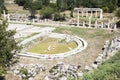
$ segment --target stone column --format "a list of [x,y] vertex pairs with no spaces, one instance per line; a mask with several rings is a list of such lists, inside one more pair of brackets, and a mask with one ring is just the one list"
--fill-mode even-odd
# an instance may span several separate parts
[[104,18],[103,17],[103,10],[101,8],[100,13],[100,19]]
[[114,26],[114,30],[116,30],[117,29],[117,25],[115,24]]
[[103,28],[103,22],[101,22],[101,28]]
[[81,14],[82,12],[82,18],[84,14],[84,13],[82,10]]
[[33,24],[35,21],[34,17],[32,20]]
[[4,19],[6,19],[6,13],[4,9],[3,12]]
[[78,17],[77,20],[77,25],[79,28],[79,9],[78,11],[77,14],[78,12],[77,17]]
[[89,18],[89,27],[91,27],[91,15]]
[[97,14],[97,10],[95,13],[95,17],[98,18]]
[[95,22],[95,27],[96,29],[98,24],[97,23],[97,19]]
[[108,29],[110,29],[110,22],[108,22],[107,27],[108,25]]
[[91,12],[91,18],[93,15],[92,10]]
[[47,19],[45,18],[44,22],[47,22]]
[[88,11],[86,11],[86,17],[88,17]]
[[9,22],[10,20],[10,14],[7,14],[7,18]]
[[85,21],[83,21],[83,27],[85,27]]

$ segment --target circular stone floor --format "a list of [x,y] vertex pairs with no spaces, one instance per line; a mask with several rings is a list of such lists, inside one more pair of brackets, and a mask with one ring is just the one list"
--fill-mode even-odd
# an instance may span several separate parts
[[32,43],[29,48],[28,46],[27,48],[29,49],[27,51],[32,53],[43,54],[55,54],[67,52],[76,48],[77,46],[76,42],[73,41],[68,39],[69,40],[66,39],[52,38],[45,36],[47,37],[42,37],[39,39],[34,42],[36,43]]
[[24,45],[29,42],[42,36],[47,36],[53,38],[63,38],[61,39],[65,38],[72,39],[75,43],[76,41],[77,47],[76,48],[67,52],[62,53],[50,54],[41,54],[33,53],[25,51],[20,51],[22,52],[17,55],[28,57],[30,57],[42,59],[54,59],[63,58],[71,55],[76,54],[80,52],[86,48],[87,46],[87,42],[83,39],[77,36],[73,36],[65,34],[61,34],[55,33],[49,32],[51,33],[43,33],[45,34],[41,33],[39,34],[34,36],[27,39],[20,43],[26,42],[25,43]]

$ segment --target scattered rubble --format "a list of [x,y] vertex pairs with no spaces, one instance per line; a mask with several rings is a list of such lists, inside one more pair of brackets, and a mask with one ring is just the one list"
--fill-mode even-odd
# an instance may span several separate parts
[[9,69],[9,72],[14,73],[14,75],[18,75],[20,78],[24,79],[28,78],[26,79],[32,80],[33,76],[34,77],[39,73],[46,70],[46,69],[43,65],[39,64],[27,64],[17,63]]

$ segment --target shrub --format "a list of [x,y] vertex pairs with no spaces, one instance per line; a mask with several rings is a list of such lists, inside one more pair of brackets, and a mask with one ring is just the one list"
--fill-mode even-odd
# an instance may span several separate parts
[[27,69],[25,68],[21,68],[20,71],[21,74],[27,75],[28,73]]
[[120,18],[120,8],[119,8],[115,11],[115,15],[119,18]]
[[4,70],[2,66],[0,66],[0,76],[2,76],[5,70]]
[[52,18],[52,15],[55,11],[52,7],[48,6],[44,7],[42,7],[41,11],[40,9],[40,14],[42,17],[43,18]]
[[54,16],[54,20],[57,21],[64,21],[66,16],[65,14],[61,15],[60,13],[55,13]]

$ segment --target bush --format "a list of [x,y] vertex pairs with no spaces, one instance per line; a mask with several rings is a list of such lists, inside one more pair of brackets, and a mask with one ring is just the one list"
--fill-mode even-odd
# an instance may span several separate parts
[[42,7],[41,11],[40,9],[40,14],[42,17],[43,18],[47,18],[51,19],[52,17],[52,15],[55,11],[52,7],[48,6],[44,7]]
[[57,21],[64,21],[65,19],[65,14],[61,15],[60,13],[55,13],[54,16],[54,20]]
[[105,12],[109,12],[109,8],[106,6],[107,7],[102,7],[103,11]]
[[4,13],[3,12],[3,10],[5,10],[7,14],[7,10],[4,4],[4,0],[0,0],[0,14]]
[[20,6],[24,6],[22,5],[26,4],[26,0],[15,0],[15,3],[19,5]]
[[5,71],[3,68],[3,67],[0,66],[0,76],[2,76]]
[[120,18],[120,8],[119,8],[115,11],[115,15],[119,18]]
[[21,68],[20,71],[21,74],[27,75],[28,73],[27,69],[25,68]]

